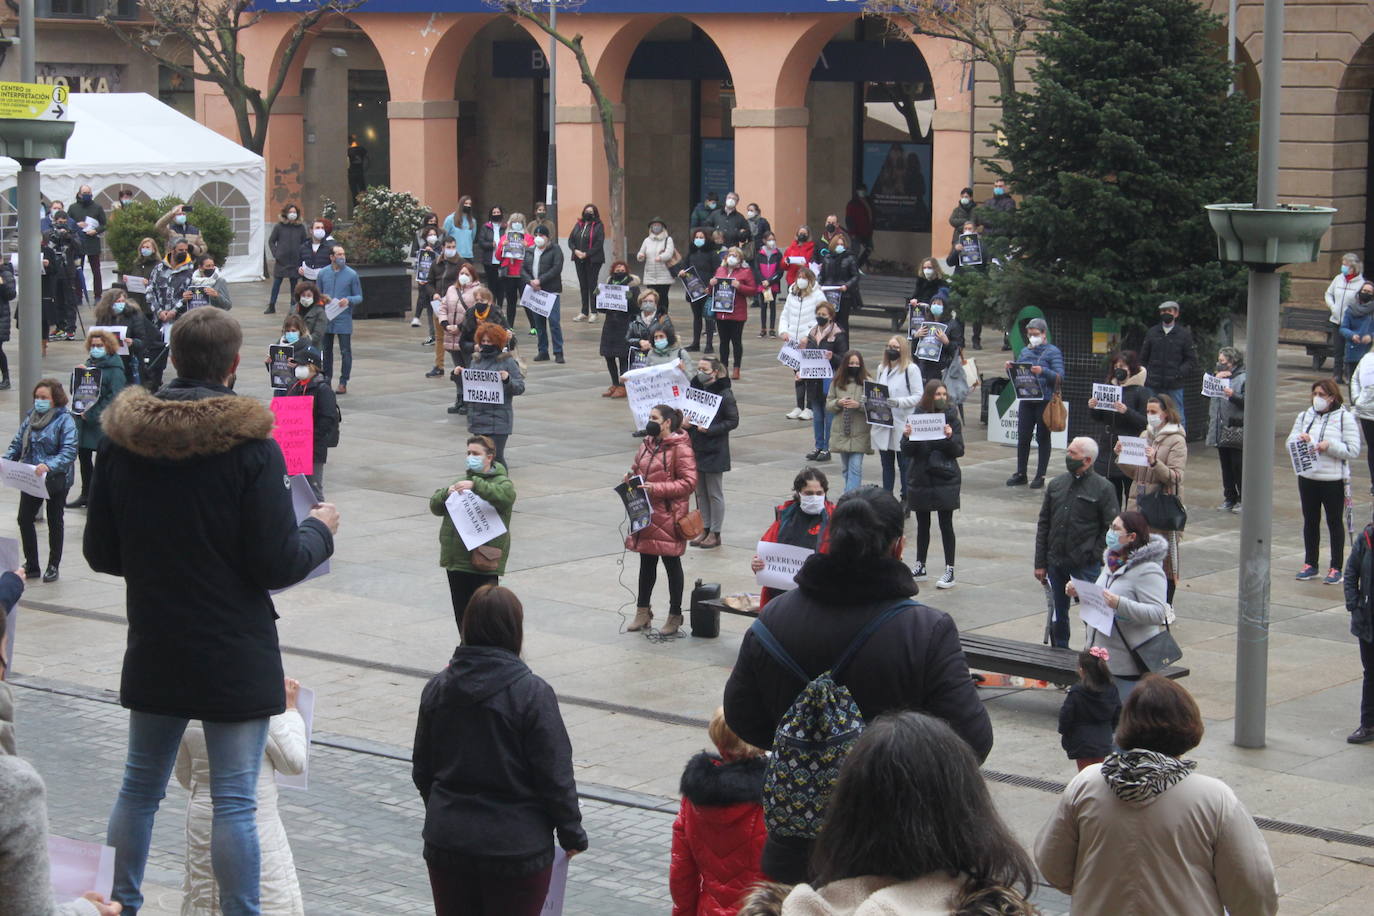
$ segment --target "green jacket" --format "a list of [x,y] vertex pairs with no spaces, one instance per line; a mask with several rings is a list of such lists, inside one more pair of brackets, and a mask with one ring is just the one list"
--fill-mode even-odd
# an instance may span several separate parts
[[[504,575],[509,554],[511,514],[516,497],[515,489],[503,465],[494,461],[490,472],[469,471],[461,480],[470,480],[477,495],[495,507],[507,531],[487,544],[502,550],[498,569],[483,574]],[[446,501],[449,496],[449,486],[437,490],[431,497],[429,505],[431,513],[442,518],[439,536],[441,549],[440,564],[445,569],[481,574],[471,563],[470,553],[459,535],[446,507]]]
[[86,449],[97,449],[104,437],[100,422],[101,415],[117,394],[125,387],[126,381],[123,362],[119,355],[111,353],[98,360],[89,361],[91,365],[101,369],[101,387],[99,399],[83,415],[74,417],[78,431],[79,447]]

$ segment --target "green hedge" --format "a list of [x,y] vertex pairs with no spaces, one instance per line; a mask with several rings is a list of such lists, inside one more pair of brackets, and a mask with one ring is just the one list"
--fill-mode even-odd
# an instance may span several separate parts
[[[156,222],[164,214],[183,202],[178,196],[168,196],[156,201],[140,200],[111,212],[106,236],[106,240],[121,273],[131,270],[138,257],[138,246],[143,238],[152,237],[158,241],[159,249],[165,251],[165,238],[156,231]],[[235,235],[230,221],[222,209],[198,200],[188,221],[199,228],[210,254],[222,265]]]

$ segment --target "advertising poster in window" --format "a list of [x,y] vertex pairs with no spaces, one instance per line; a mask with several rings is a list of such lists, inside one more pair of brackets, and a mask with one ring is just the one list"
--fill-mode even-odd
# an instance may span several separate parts
[[931,230],[931,145],[897,142],[863,142],[863,178],[873,210],[874,228],[878,230],[922,232]]

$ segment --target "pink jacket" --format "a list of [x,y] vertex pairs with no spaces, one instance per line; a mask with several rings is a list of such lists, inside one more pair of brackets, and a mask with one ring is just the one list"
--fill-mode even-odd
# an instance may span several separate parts
[[473,282],[461,290],[455,285],[450,285],[444,295],[435,305],[435,322],[448,322],[443,332],[444,350],[457,352],[460,348],[460,335],[461,325],[469,308],[475,304],[475,294],[482,284]]
[[677,531],[676,521],[690,511],[690,496],[696,491],[697,477],[695,456],[687,432],[665,434],[661,441],[645,436],[632,465],[632,473],[643,477],[652,508],[649,526],[626,538],[626,548],[637,553],[659,556],[683,556],[687,542]]

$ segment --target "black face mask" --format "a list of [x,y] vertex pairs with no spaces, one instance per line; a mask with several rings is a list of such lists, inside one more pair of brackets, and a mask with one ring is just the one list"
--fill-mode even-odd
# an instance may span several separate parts
[[1219,373],[1225,371],[1229,371],[1231,367],[1228,365],[1221,363],[1217,363],[1214,368],[1214,373]]
[[799,233],[797,236],[797,240],[800,242],[805,242],[809,239],[809,235],[806,233]]
[[818,326],[824,327],[828,324],[830,320],[827,316],[822,315],[817,317],[817,322]]
[[660,435],[662,429],[661,425],[658,421],[650,420],[645,424],[645,430],[648,436],[656,438]]
[[626,272],[622,271],[616,271],[611,274],[611,278],[614,280],[619,281],[625,280],[628,276]]
[[590,212],[583,213],[583,219],[589,221],[595,219],[594,214]]
[[1374,299],[1374,293],[1362,291],[1357,294],[1358,301],[1362,303],[1367,303]]
[[894,348],[887,348],[885,351],[885,355],[888,361],[892,362],[898,360],[901,354],[901,350]]
[[848,367],[849,376],[853,379],[858,379],[864,370],[860,367]]
[[462,206],[463,212],[471,212],[472,208],[471,204],[466,204]]
[[1127,370],[1123,368],[1116,368],[1113,372],[1113,379],[1119,382],[1125,380],[1128,376]]
[[1164,325],[1168,326],[1173,324],[1175,320],[1175,316],[1166,314],[1161,316],[1161,320]]
[[492,344],[481,344],[480,349],[481,353],[488,356],[497,354],[499,351],[499,346]]

